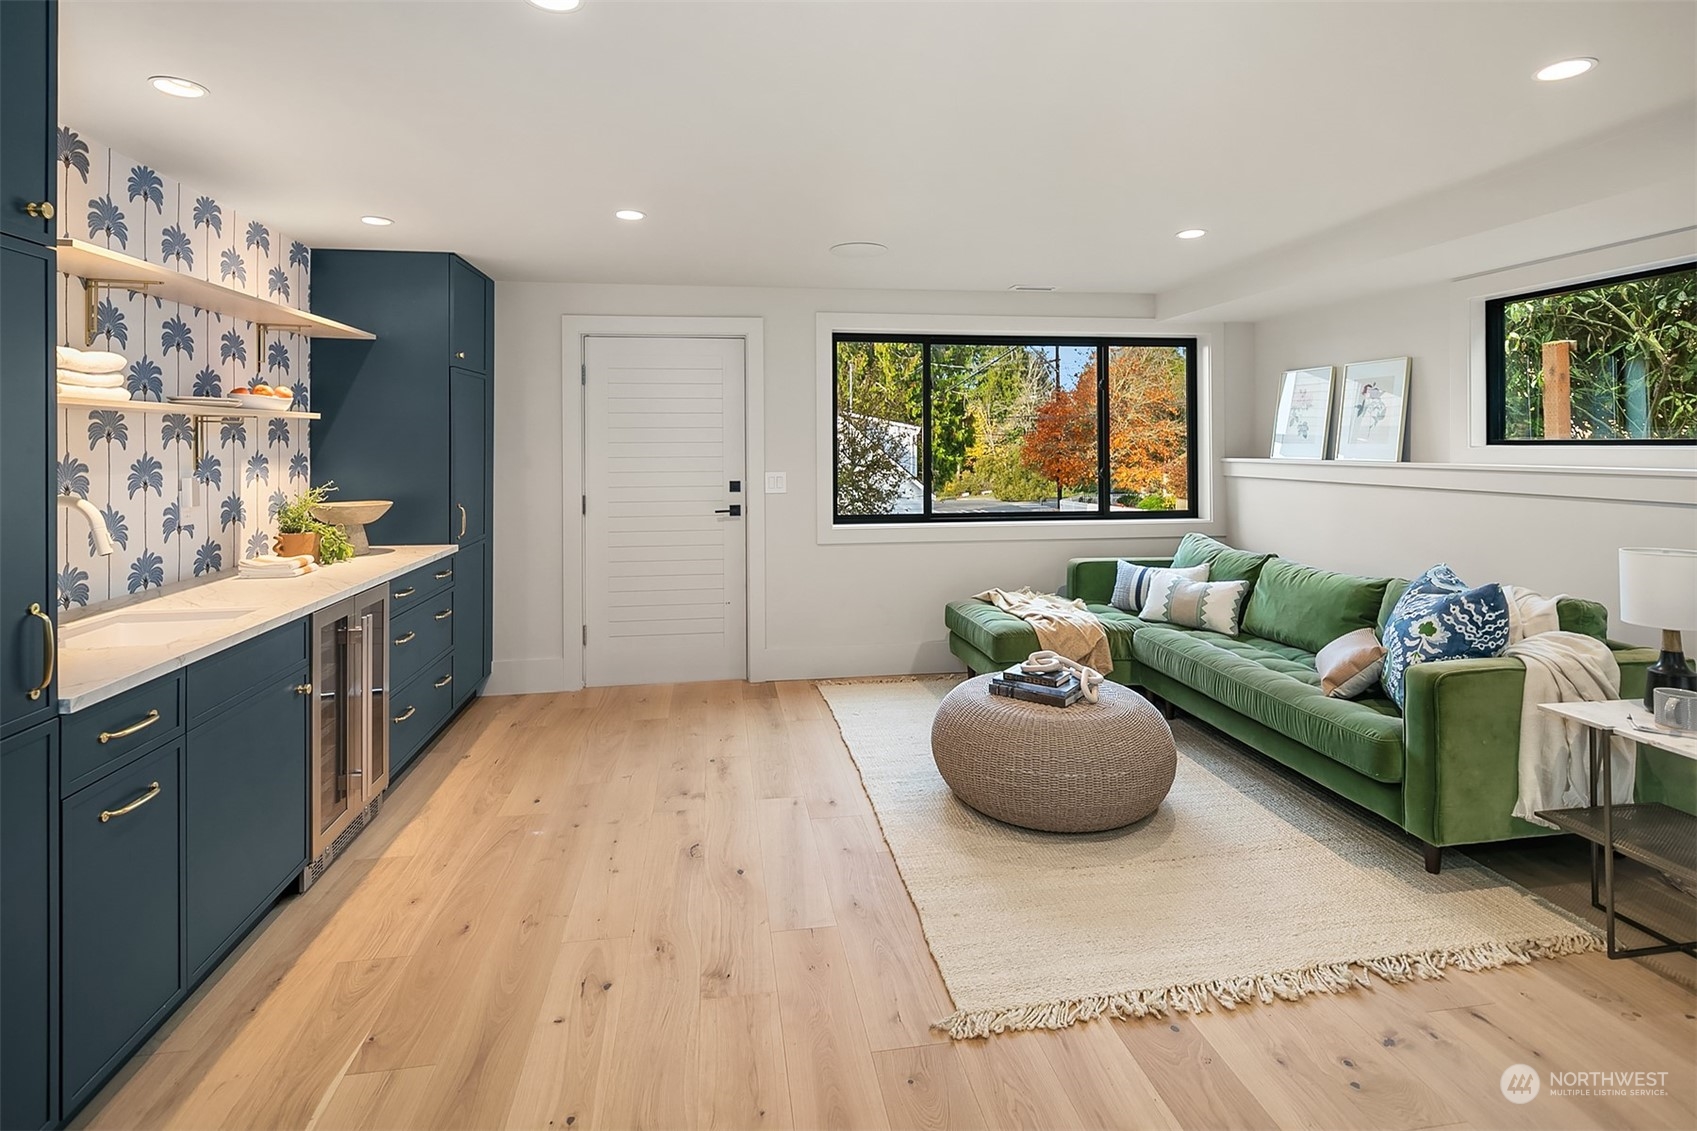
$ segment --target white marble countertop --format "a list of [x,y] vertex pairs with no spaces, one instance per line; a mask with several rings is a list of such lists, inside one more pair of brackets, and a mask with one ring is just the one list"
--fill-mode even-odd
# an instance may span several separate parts
[[[61,714],[74,712],[322,609],[341,599],[390,580],[424,564],[450,556],[458,550],[454,545],[374,547],[372,552],[301,577],[267,579],[240,577],[233,573],[171,585],[147,594],[106,605],[84,616],[66,619],[61,626],[61,643],[57,653],[59,708]],[[65,639],[65,629],[82,629],[125,614],[145,611],[151,614],[213,609],[248,609],[242,616],[218,622],[201,633],[174,639],[169,645],[153,647],[77,647],[73,639]]]
[[1655,722],[1653,711],[1643,705],[1642,700],[1612,700],[1539,704],[1540,709],[1580,723],[1593,729],[1609,731],[1616,735],[1697,761],[1697,736],[1664,729]]

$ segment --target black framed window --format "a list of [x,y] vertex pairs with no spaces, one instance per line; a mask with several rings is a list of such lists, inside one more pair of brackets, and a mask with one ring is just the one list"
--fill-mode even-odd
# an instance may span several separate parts
[[1196,516],[1197,339],[841,334],[833,335],[834,515],[838,523],[1042,521]]
[[1488,301],[1486,308],[1487,439],[1490,444],[1689,444],[1697,439],[1697,262]]

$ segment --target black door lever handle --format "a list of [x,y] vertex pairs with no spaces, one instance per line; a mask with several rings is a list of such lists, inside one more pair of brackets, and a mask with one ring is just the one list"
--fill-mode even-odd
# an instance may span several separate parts
[[740,504],[732,504],[729,507],[715,510],[715,514],[725,514],[734,517],[740,517],[742,512],[742,508]]

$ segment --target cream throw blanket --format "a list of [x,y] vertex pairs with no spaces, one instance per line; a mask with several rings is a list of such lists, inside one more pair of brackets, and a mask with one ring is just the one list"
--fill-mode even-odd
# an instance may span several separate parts
[[[1560,631],[1555,598],[1544,598],[1520,587],[1504,586],[1511,613],[1510,643],[1503,655],[1522,660],[1526,670],[1520,725],[1519,792],[1513,815],[1536,825],[1556,827],[1534,815],[1539,810],[1590,805],[1588,728],[1539,710],[1540,703],[1615,700],[1620,694],[1620,670],[1607,643],[1587,635]],[[1610,753],[1614,803],[1631,803],[1634,788],[1636,744],[1618,737],[1612,740]]]
[[1025,621],[1035,629],[1041,648],[1082,663],[1100,673],[1111,672],[1114,665],[1106,632],[1099,619],[1087,609],[1083,601],[1068,599],[1023,588],[1015,591],[991,589],[974,596]]

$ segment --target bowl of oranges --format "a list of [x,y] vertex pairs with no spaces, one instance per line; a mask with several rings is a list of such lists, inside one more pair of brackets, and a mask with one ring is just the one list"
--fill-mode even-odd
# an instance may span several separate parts
[[246,407],[270,411],[287,411],[293,402],[293,390],[285,386],[273,386],[262,383],[256,383],[250,386],[233,389],[228,395]]

